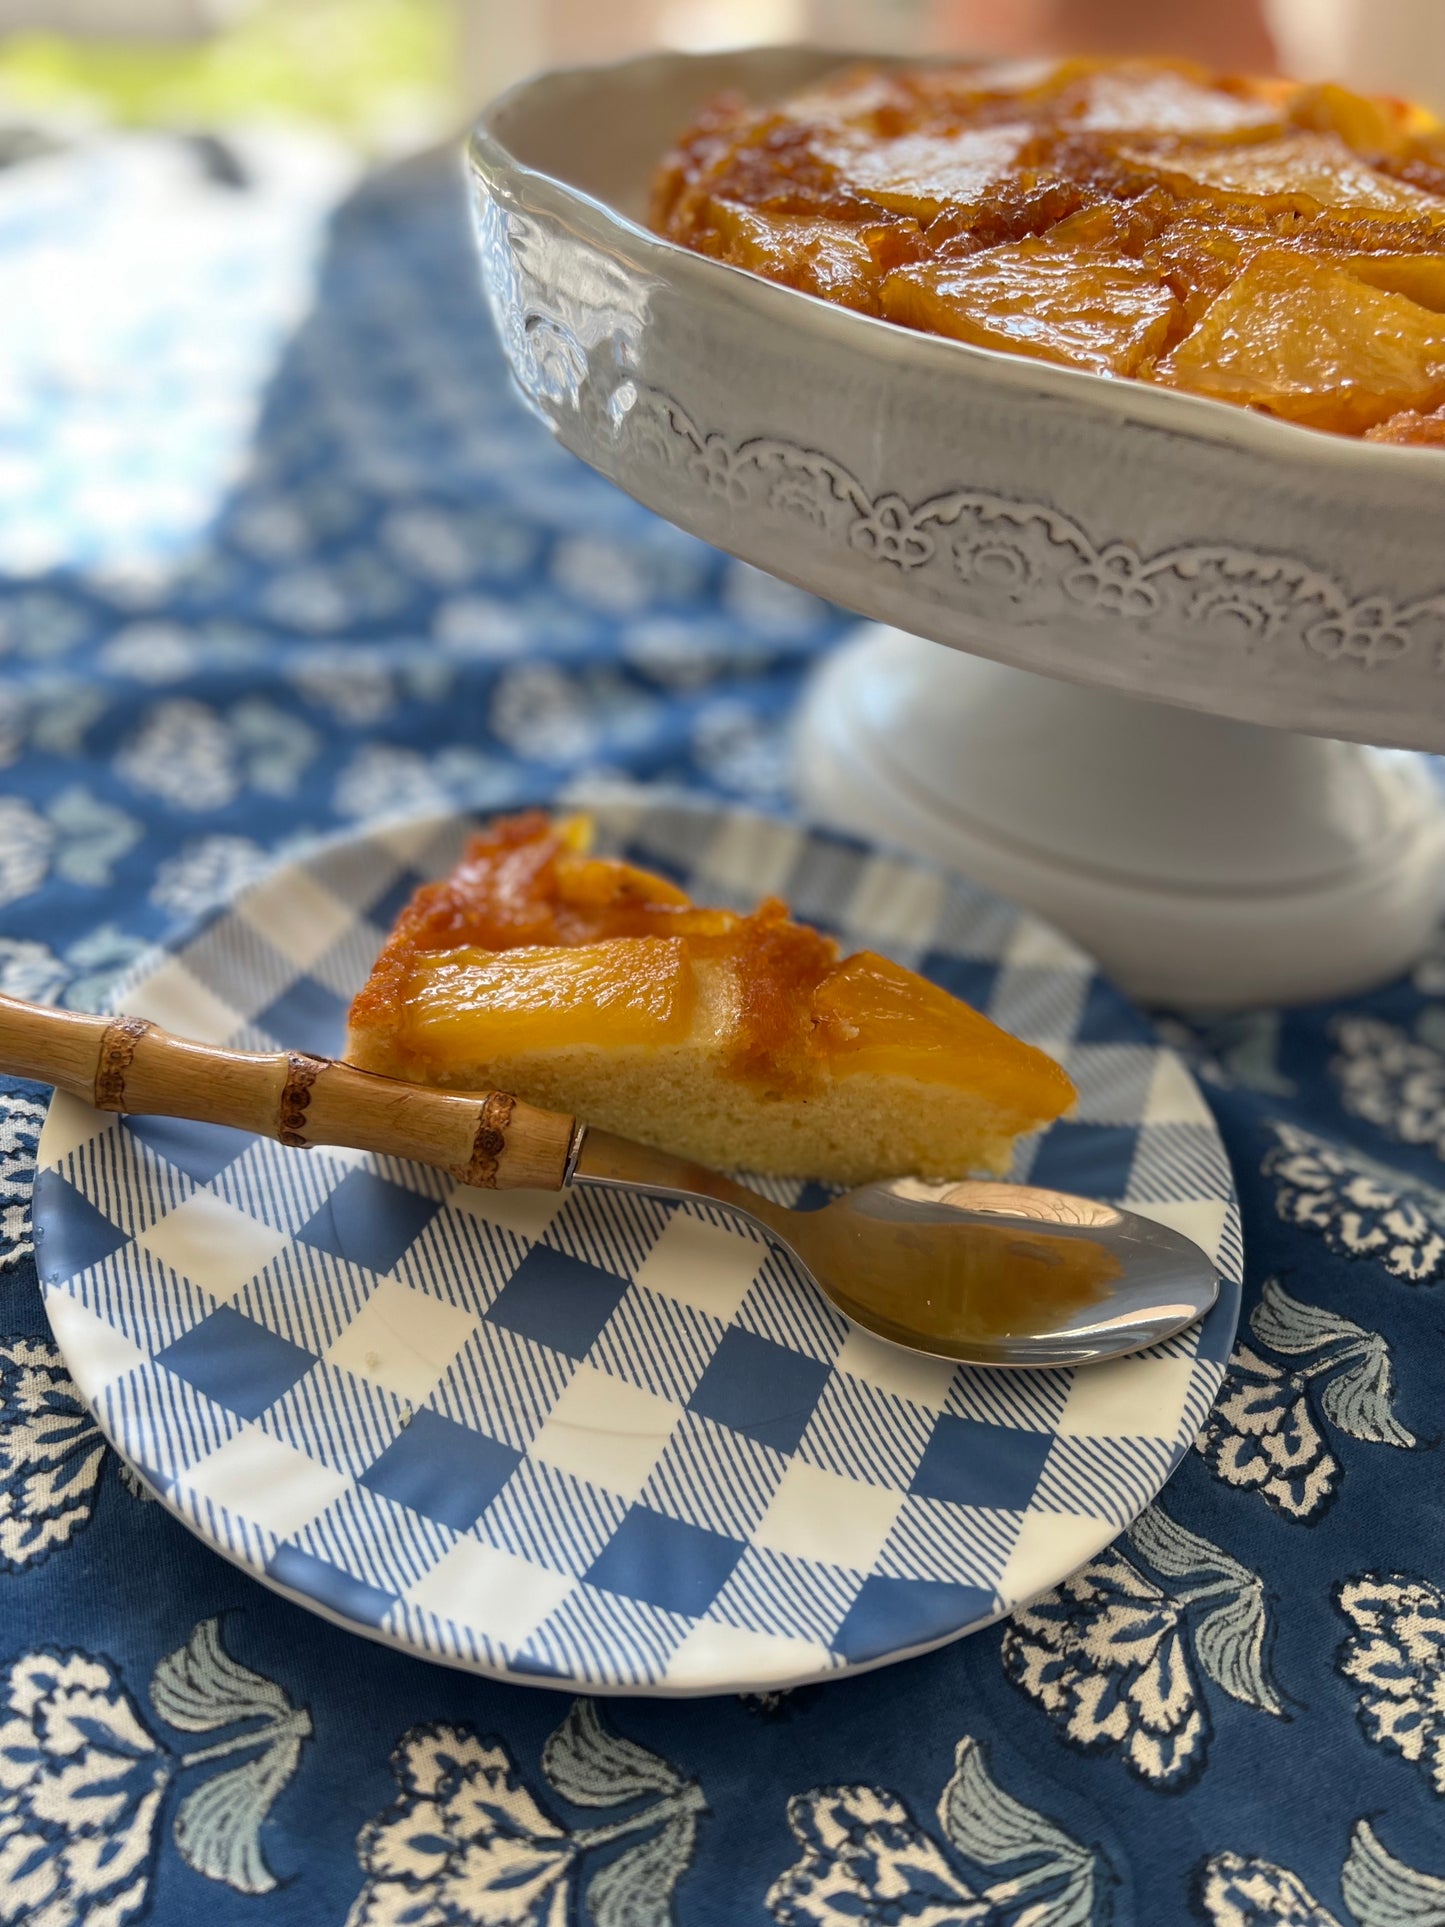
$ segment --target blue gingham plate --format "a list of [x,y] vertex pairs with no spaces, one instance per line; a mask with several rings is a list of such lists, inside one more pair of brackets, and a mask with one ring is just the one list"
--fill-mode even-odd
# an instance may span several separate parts
[[[1220,1382],[1236,1321],[1242,1244],[1229,1166],[1206,1106],[1179,1060],[1067,940],[991,895],[839,839],[730,810],[630,797],[598,810],[602,846],[674,875],[702,898],[749,905],[774,890],[853,946],[891,952],[1062,1059],[1081,1091],[1077,1114],[1020,1147],[1015,1175],[1115,1200],[1176,1225],[1216,1255],[1229,1285],[1204,1325],[1144,1355],[1077,1372],[991,1374],[915,1357],[848,1326],[764,1241],[719,1211],[592,1192],[491,1194],[396,1160],[320,1148],[303,1154],[212,1127],[106,1115],[58,1096],[43,1131],[36,1201],[41,1276],[52,1328],[106,1436],[193,1532],[277,1590],[348,1628],[460,1667],[561,1688],[677,1694],[770,1689],[890,1662],[972,1631],[1058,1581],[1113,1539],[1151,1501],[1196,1434]],[[451,865],[472,825],[456,818],[390,825],[321,848],[275,873],[134,972],[113,1003],[206,1041],[331,1052],[386,928],[417,882]],[[771,1183],[770,1193],[791,1203],[806,1186]]]

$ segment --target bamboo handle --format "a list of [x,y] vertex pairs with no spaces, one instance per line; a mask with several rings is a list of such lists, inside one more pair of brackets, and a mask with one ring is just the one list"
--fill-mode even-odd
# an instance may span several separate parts
[[143,1018],[90,1016],[0,996],[0,1072],[44,1082],[102,1110],[168,1116],[228,1126],[298,1147],[330,1144],[383,1153],[441,1167],[464,1183],[489,1188],[560,1189],[566,1183],[576,1120],[529,1106],[504,1093],[455,1094],[407,1084],[302,1052],[247,1053],[177,1038]]

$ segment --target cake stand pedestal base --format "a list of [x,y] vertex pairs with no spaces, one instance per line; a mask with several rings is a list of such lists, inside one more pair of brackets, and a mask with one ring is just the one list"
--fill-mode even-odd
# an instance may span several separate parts
[[1041,913],[1076,938],[1123,988],[1140,999],[1205,1010],[1333,998],[1388,980],[1419,959],[1445,907],[1445,806],[1424,757],[1274,731],[1039,677],[870,624],[823,663],[804,698],[795,746],[802,807],[814,819],[932,858]]

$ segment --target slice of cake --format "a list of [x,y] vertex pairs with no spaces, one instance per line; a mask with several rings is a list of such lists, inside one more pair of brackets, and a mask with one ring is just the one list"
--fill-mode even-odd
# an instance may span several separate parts
[[941,1178],[1006,1167],[1014,1139],[1064,1112],[1076,1093],[1061,1067],[927,980],[870,951],[841,958],[835,941],[790,919],[783,903],[770,898],[749,915],[697,906],[678,887],[647,871],[589,854],[590,824],[578,817],[557,825],[536,812],[501,820],[473,840],[451,876],[416,891],[351,1009],[347,1056],[357,1066],[416,1083],[467,1090],[496,1089],[715,1167],[850,1183],[906,1174]]

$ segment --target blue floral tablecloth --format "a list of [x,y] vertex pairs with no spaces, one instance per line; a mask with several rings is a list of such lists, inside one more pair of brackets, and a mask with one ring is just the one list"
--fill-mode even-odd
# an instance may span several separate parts
[[[76,1399],[41,1312],[28,1206],[44,1092],[0,1079],[0,1921],[35,1927],[273,1923],[362,1927],[1145,1927],[1429,1927],[1445,1919],[1445,951],[1404,983],[1350,1005],[1171,1029],[1193,1058],[1236,1163],[1249,1257],[1246,1317],[1224,1394],[1193,1454],[1137,1530],[1014,1621],[903,1667],[771,1699],[595,1703],[467,1678],[333,1631],[218,1560],[128,1480]],[[502,804],[609,771],[786,807],[786,726],[802,675],[847,619],[677,534],[571,461],[511,399],[478,294],[454,163],[420,163],[339,196],[339,165],[294,141],[238,148],[141,139],[101,142],[0,176],[0,988],[84,1008],[145,944],[236,888],[290,841],[402,808]]]

